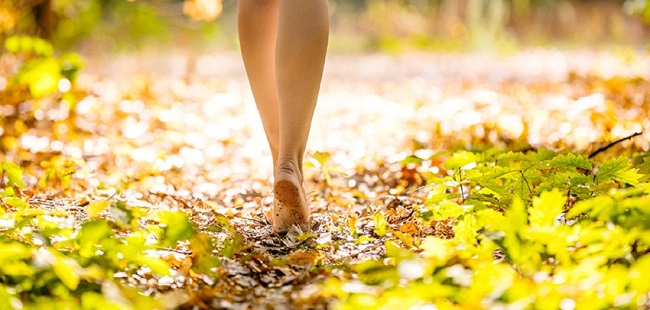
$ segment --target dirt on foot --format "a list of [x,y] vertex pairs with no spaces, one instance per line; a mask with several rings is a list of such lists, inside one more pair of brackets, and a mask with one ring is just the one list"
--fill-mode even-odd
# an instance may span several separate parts
[[309,210],[304,189],[298,172],[290,165],[281,165],[278,169],[275,176],[274,191],[273,229],[274,233],[285,233],[294,225],[298,225],[303,232],[309,230]]

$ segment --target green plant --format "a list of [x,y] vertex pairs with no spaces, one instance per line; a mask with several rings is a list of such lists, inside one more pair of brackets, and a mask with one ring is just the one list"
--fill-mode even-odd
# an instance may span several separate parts
[[[191,249],[210,252],[214,249],[214,239],[204,234],[198,234],[186,215],[180,212],[164,211],[144,212],[119,200],[99,200],[91,202],[86,209],[89,217],[80,224],[71,224],[65,221],[64,210],[57,210],[52,214],[32,207],[29,199],[21,194],[23,171],[13,163],[5,162],[0,165],[2,224],[0,263],[0,306],[4,309],[22,308],[37,309],[48,307],[72,309],[148,309],[161,308],[162,304],[155,298],[141,294],[138,289],[125,284],[115,275],[119,272],[129,275],[136,273],[155,279],[171,275],[172,265],[154,251],[163,248],[175,248],[179,242],[189,243]],[[215,266],[214,262],[199,259],[191,267],[204,272]]]
[[412,246],[396,241],[386,241],[386,260],[352,266],[359,274],[359,279],[369,287],[364,292],[346,293],[342,286],[346,281],[330,279],[324,287],[325,291],[342,299],[339,309],[404,307],[434,305],[439,309],[513,307],[600,309],[616,307],[641,307],[647,304],[650,285],[645,276],[650,270],[650,210],[650,186],[647,175],[640,171],[649,171],[647,158],[634,166],[628,158],[617,158],[596,162],[576,153],[557,154],[544,149],[533,152],[456,152],[443,163],[449,175],[431,179],[429,198],[421,209],[420,220],[426,222],[449,220],[454,222],[454,237],[448,240],[428,235],[419,246],[420,256],[414,257],[406,250]]
[[58,57],[54,55],[54,49],[50,43],[42,39],[28,36],[14,36],[7,39],[5,43],[5,47],[8,52],[18,55],[23,59],[23,63],[18,71],[11,79],[9,83],[10,87],[26,87],[32,95],[37,98],[56,92],[66,93],[70,91],[79,71],[83,66],[83,60],[80,55],[73,53],[66,53]]
[[646,0],[626,0],[624,6],[625,9],[628,14],[641,16],[646,22],[650,22],[650,1]]

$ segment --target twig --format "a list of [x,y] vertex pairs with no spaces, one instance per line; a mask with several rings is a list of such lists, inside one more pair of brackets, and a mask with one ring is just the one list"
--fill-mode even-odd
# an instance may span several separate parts
[[519,171],[522,177],[522,178],[526,184],[529,191],[529,194],[532,194],[532,189],[523,171],[524,170],[521,170]]
[[612,142],[605,146],[598,149],[592,153],[590,154],[588,158],[590,159],[597,155],[598,154],[607,150],[613,146],[626,140],[632,139],[633,138],[642,134],[642,132],[637,132],[631,135],[620,139],[616,141]]

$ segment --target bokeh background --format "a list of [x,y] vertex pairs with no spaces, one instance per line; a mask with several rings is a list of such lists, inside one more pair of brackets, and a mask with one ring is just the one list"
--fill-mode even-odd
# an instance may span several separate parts
[[[557,47],[566,49],[587,48],[604,48],[624,46],[644,48],[650,40],[650,28],[645,22],[650,21],[650,6],[646,0],[330,0],[332,31],[330,52],[377,52],[400,53],[414,51],[461,51],[492,50],[507,52],[530,46]],[[0,5],[0,40],[19,34],[36,35],[51,41],[57,50],[76,50],[86,55],[130,52],[146,49],[184,49],[201,52],[218,49],[237,50],[236,17],[237,0],[225,0],[221,3],[210,0],[1,0]]]

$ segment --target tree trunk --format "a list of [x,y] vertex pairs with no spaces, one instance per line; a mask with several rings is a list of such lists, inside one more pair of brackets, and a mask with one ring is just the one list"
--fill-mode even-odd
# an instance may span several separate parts
[[37,34],[42,38],[47,40],[51,40],[57,23],[57,17],[55,13],[52,9],[52,5],[51,0],[45,0],[38,3],[32,7],[32,11],[37,28]]

